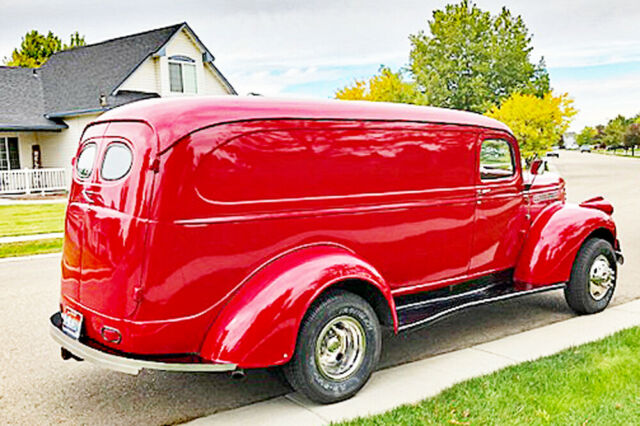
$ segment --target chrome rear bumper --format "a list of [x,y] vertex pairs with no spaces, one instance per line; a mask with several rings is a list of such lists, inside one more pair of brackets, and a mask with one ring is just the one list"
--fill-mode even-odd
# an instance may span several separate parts
[[61,324],[60,313],[56,313],[50,319],[50,333],[52,338],[64,349],[71,353],[74,357],[85,360],[105,368],[129,374],[136,375],[143,369],[184,372],[230,372],[236,370],[237,366],[233,364],[193,363],[170,363],[130,358],[123,356],[110,354],[91,347],[66,335],[57,324]]

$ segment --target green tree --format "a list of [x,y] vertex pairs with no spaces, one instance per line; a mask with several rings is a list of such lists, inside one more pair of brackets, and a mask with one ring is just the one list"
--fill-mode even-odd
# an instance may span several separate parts
[[548,73],[543,59],[537,64],[531,62],[531,37],[521,16],[513,16],[505,6],[496,17],[478,7],[472,2],[464,0],[459,3],[447,5],[444,10],[434,10],[432,20],[428,21],[429,33],[422,31],[409,37],[411,42],[410,66],[419,90],[424,94],[426,101],[429,105],[484,112],[515,92],[543,97],[550,90]]
[[592,127],[586,126],[576,137],[576,142],[578,146],[586,145],[590,145],[594,144],[596,137],[598,133],[596,129]]
[[375,75],[368,80],[355,80],[353,84],[345,87],[336,91],[335,96],[337,99],[348,100],[360,100],[390,102],[407,103],[416,103],[419,97],[414,84],[405,81],[401,72],[394,73],[387,67],[382,66],[377,75]]
[[32,30],[23,37],[19,48],[14,49],[10,59],[5,58],[5,65],[30,68],[36,68],[41,66],[47,61],[50,56],[59,51],[73,48],[85,45],[84,35],[82,37],[77,31],[70,36],[70,40],[68,44],[63,44],[60,38],[49,31],[47,35],[40,34],[37,30]]
[[603,134],[601,138],[601,143],[609,147],[618,147],[623,146],[623,142],[625,133],[630,123],[631,125],[631,120],[626,118],[621,115],[619,115],[609,121],[604,129]]
[[626,148],[631,148],[632,152],[632,156],[635,156],[635,147],[640,145],[640,123],[635,122],[629,125],[623,137],[623,141]]
[[500,106],[493,106],[485,115],[501,121],[510,127],[518,141],[522,155],[528,162],[536,155],[541,156],[545,153],[554,145],[558,143],[569,126],[571,119],[577,112],[573,107],[573,102],[566,93],[555,97],[551,91],[540,98],[531,94],[515,93],[503,101]]

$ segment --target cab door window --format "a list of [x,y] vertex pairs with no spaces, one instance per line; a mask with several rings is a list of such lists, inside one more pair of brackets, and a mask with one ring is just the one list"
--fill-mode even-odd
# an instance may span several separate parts
[[482,142],[480,154],[480,176],[482,180],[491,180],[509,178],[515,176],[515,165],[513,151],[510,144],[506,140],[500,139],[487,139]]

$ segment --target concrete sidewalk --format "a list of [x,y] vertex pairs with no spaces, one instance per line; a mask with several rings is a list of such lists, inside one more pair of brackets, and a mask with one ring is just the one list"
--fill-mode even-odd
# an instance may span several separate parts
[[67,203],[68,201],[67,197],[54,198],[32,199],[24,200],[18,199],[4,198],[0,197],[0,206],[11,205],[26,205],[49,204],[56,204]]
[[39,240],[57,238],[64,238],[64,232],[58,232],[56,233],[46,233],[36,234],[24,235],[5,237],[0,237],[0,244],[10,243]]
[[554,354],[570,347],[598,340],[623,329],[640,325],[640,299],[632,302],[609,308],[600,314],[577,317],[461,350],[376,372],[366,386],[353,399],[330,405],[318,405],[295,393],[195,420],[189,425],[319,425],[384,412],[402,404],[414,403],[437,394],[456,383],[493,372],[508,366]]

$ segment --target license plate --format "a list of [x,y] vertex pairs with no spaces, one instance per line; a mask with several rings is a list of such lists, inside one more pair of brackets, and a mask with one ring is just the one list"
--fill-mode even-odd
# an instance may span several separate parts
[[79,339],[81,331],[82,326],[83,318],[82,314],[70,308],[66,307],[63,311],[62,316],[63,321],[62,328],[63,332],[68,335],[74,339]]

